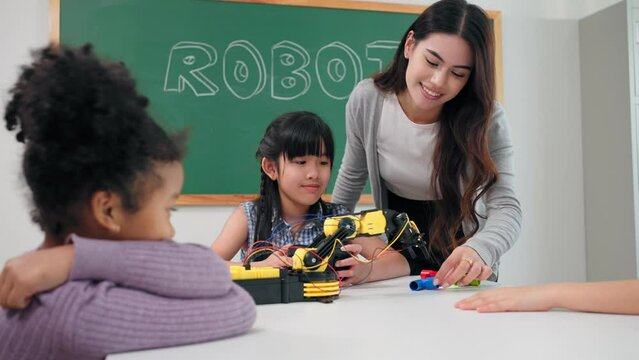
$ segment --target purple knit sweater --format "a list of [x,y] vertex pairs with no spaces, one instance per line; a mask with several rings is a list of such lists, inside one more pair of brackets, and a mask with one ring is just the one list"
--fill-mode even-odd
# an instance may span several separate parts
[[178,345],[212,340],[245,333],[254,323],[256,313],[254,301],[245,291],[231,281],[227,264],[210,249],[197,245],[181,244],[171,241],[115,241],[91,240],[73,236],[72,240],[75,245],[75,253],[70,281],[54,290],[35,297],[28,308],[22,311],[2,310],[0,317],[0,359],[101,359],[112,353]]

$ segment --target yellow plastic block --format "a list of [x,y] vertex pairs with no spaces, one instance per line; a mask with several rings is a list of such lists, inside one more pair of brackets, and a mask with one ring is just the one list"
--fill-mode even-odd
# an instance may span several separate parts
[[246,269],[242,266],[230,266],[231,279],[236,280],[244,280],[257,279],[278,278],[280,275],[280,269],[273,267],[264,267],[260,268]]
[[318,297],[322,297],[338,295],[340,291],[339,282],[335,281],[331,281],[327,282],[322,282],[304,283],[304,297],[309,298]]

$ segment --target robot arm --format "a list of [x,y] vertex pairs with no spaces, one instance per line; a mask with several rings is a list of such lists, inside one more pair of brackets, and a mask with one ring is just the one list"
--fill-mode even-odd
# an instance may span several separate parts
[[339,295],[340,287],[338,275],[335,271],[335,261],[353,256],[341,250],[341,245],[346,244],[355,237],[365,237],[385,234],[389,240],[388,244],[373,260],[397,242],[401,243],[400,248],[408,250],[411,256],[417,256],[416,252],[421,251],[427,259],[429,255],[426,244],[416,226],[405,213],[400,213],[390,210],[371,210],[358,213],[331,217],[323,221],[323,233],[316,237],[310,246],[305,248],[288,248],[288,254],[293,260],[292,268],[271,268],[267,267],[255,268],[235,266],[231,268],[232,278],[252,295],[257,304],[280,303],[315,300],[329,303]]
[[416,250],[421,252],[425,257],[429,259],[429,252],[421,234],[414,222],[410,221],[406,213],[401,213],[391,210],[367,210],[359,213],[336,216],[325,219],[323,227],[324,233],[316,238],[308,248],[295,249],[292,255],[294,263],[292,269],[307,271],[325,271],[328,263],[335,265],[335,261],[351,255],[341,251],[339,243],[347,244],[350,239],[357,237],[367,237],[385,234],[388,239],[388,246],[380,252],[379,256],[396,242],[402,244],[401,249],[407,249],[411,257],[418,257]]

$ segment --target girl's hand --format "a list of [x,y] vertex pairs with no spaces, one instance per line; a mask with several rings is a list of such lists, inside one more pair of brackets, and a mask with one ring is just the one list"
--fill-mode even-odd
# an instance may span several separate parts
[[56,288],[68,280],[73,262],[74,250],[72,245],[65,245],[47,249],[34,251],[8,260],[0,274],[0,306],[5,308],[22,309],[27,307],[32,297],[38,293]]
[[466,285],[475,279],[486,280],[492,273],[491,268],[485,264],[479,255],[471,248],[467,246],[459,246],[454,250],[441,266],[435,278],[434,283],[441,286],[442,288],[446,288],[451,285],[456,284],[462,286]]
[[534,286],[532,287],[508,288],[501,288],[488,290],[479,292],[471,296],[456,303],[454,307],[464,310],[476,310],[480,312],[526,311],[544,311],[549,310],[552,306],[552,293],[548,286]]
[[287,245],[275,251],[267,258],[261,261],[251,262],[251,267],[273,267],[280,268],[291,267],[293,263],[293,259],[287,256],[288,249],[291,245]]
[[348,267],[348,269],[341,270],[337,272],[337,275],[342,278],[342,284],[352,284],[351,280],[355,277],[358,272],[360,262],[355,259],[359,254],[362,250],[362,246],[358,244],[350,244],[342,246],[341,250],[347,252],[351,254],[351,256],[345,259],[339,260],[335,263],[335,267]]

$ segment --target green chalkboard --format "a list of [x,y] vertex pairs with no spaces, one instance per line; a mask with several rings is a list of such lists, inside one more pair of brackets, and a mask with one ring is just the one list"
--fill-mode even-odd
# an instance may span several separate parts
[[[347,98],[356,83],[380,69],[390,60],[401,36],[422,8],[411,6],[404,7],[408,13],[319,7],[246,2],[186,0],[59,0],[59,42],[75,46],[91,41],[100,55],[125,62],[137,80],[139,89],[151,99],[151,114],[168,129],[190,128],[189,151],[184,163],[186,173],[183,193],[187,195],[204,195],[204,203],[228,202],[229,196],[257,193],[259,166],[254,156],[257,145],[267,124],[281,113],[297,110],[314,111],[330,124],[336,140],[336,159],[329,194],[340,164],[345,141],[344,109]],[[360,7],[371,8],[371,3],[316,1],[317,6]],[[394,10],[402,7],[392,3]]]

